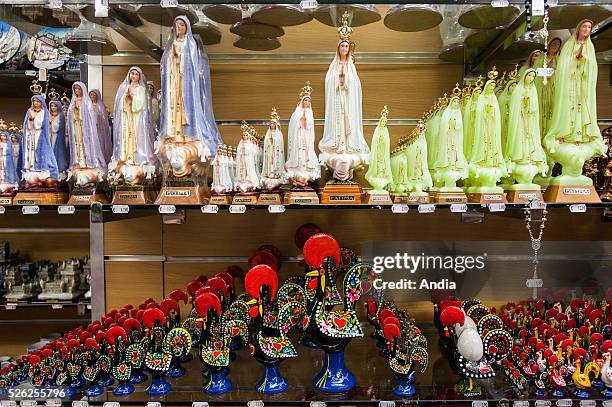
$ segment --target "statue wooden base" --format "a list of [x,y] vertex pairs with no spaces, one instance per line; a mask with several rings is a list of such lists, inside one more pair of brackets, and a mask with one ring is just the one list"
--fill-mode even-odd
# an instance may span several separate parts
[[362,189],[358,184],[350,182],[352,183],[328,183],[324,188],[321,198],[321,204],[362,204]]
[[463,192],[448,192],[436,191],[433,196],[433,200],[435,203],[450,204],[463,203],[467,203],[468,201],[467,195]]
[[200,205],[208,203],[209,199],[204,188],[200,188],[192,186],[163,186],[161,189],[154,204],[161,205]]
[[402,203],[406,204],[409,203],[408,198],[408,194],[391,194],[391,197],[393,201],[393,203]]
[[393,202],[389,193],[390,192],[382,193],[374,193],[368,192],[367,195],[367,203],[370,204],[376,205],[377,204],[392,204]]
[[11,204],[18,205],[64,205],[68,200],[68,192],[64,191],[54,191],[42,192],[38,191],[34,192],[23,191],[17,193],[13,199]]
[[13,203],[14,195],[7,195],[3,196],[0,196],[0,205],[12,205]]
[[104,194],[75,194],[73,193],[68,200],[68,205],[90,205],[96,202],[104,204],[108,202]]
[[532,200],[538,200],[544,203],[544,200],[540,189],[536,190],[507,190],[506,193],[507,197],[507,201],[511,203],[527,203]]
[[468,202],[473,203],[489,204],[490,203],[507,203],[506,196],[502,193],[469,193],[468,196]]
[[426,204],[431,202],[431,196],[427,193],[409,193],[408,196],[408,203],[411,203]]
[[111,204],[116,205],[144,205],[153,203],[156,197],[155,191],[144,186],[135,186],[131,187],[127,186],[119,186],[115,188]]
[[232,200],[232,196],[230,195],[212,195],[210,198],[209,203],[211,204],[220,205],[224,205],[231,204]]
[[244,205],[250,205],[257,204],[259,194],[257,193],[247,193],[243,194],[238,194],[234,195],[232,202],[232,204],[237,205],[237,204]]
[[283,202],[281,194],[279,193],[265,192],[267,193],[261,193],[257,202],[257,204],[261,205],[280,204]]
[[600,203],[601,201],[593,185],[570,186],[566,185],[550,185],[546,190],[544,197],[545,202],[554,203]]
[[314,190],[290,190],[284,194],[284,204],[314,205],[319,204],[319,198],[317,194]]

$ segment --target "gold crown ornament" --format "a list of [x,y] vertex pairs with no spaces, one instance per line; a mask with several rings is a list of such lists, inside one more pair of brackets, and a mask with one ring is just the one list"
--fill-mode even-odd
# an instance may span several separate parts
[[516,64],[514,69],[509,73],[509,80],[515,80],[518,78],[519,74],[518,67],[520,65]]
[[4,120],[2,119],[0,119],[0,131],[6,131],[8,130],[8,126]]
[[386,105],[384,105],[383,109],[381,111],[381,119],[387,119],[389,111],[388,106]]
[[350,17],[348,10],[343,13],[343,14],[340,21],[341,25],[339,26],[337,30],[340,38],[340,42],[346,41],[347,42],[351,43],[351,37],[353,30],[349,25],[349,15]]
[[13,122],[12,121],[9,125],[9,129],[8,129],[10,133],[19,133],[20,131],[19,127]]
[[59,93],[57,92],[56,92],[55,88],[51,88],[48,94],[50,100],[55,101],[59,101],[60,97]]
[[457,85],[453,88],[452,93],[452,97],[455,97],[460,98],[462,94],[462,92],[461,88],[460,88],[458,83],[455,84]]
[[487,76],[489,80],[495,80],[498,78],[499,72],[497,71],[495,66],[493,66],[491,70],[487,73]]
[[71,101],[68,97],[64,91],[62,97],[60,100],[61,101],[63,105],[69,105]]
[[311,98],[311,94],[313,89],[309,81],[307,81],[305,86],[302,89],[299,96],[300,100],[306,97]]
[[270,115],[270,119],[278,124],[280,124],[280,117],[275,107],[273,107]]
[[41,95],[42,93],[43,88],[42,87],[39,83],[38,80],[34,79],[32,82],[32,84],[30,87],[30,89],[34,96],[35,95]]
[[250,127],[247,123],[247,122],[243,120],[241,126],[241,130],[243,134],[245,133],[250,134]]
[[483,84],[484,84],[482,75],[479,75],[475,83],[477,89],[478,88],[482,88]]

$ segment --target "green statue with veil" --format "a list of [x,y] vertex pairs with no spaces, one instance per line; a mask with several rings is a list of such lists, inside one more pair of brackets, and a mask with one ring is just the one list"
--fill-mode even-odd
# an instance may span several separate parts
[[389,193],[385,188],[393,184],[393,179],[390,160],[390,138],[387,126],[388,115],[389,111],[386,105],[384,106],[377,126],[372,139],[369,160],[369,168],[365,175],[366,180],[374,187],[368,193],[369,201],[379,203],[386,202],[390,202],[390,197]]

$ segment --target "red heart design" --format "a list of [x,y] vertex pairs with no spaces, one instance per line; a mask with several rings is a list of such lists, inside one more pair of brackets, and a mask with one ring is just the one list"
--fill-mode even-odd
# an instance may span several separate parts
[[219,357],[221,353],[220,351],[213,351],[213,356],[215,359]]
[[273,343],[274,348],[278,351],[280,351],[281,350],[283,346],[279,343],[275,342],[276,343]]
[[336,326],[338,329],[342,329],[346,326],[347,322],[346,320],[342,318],[338,318],[334,317],[333,322]]
[[232,336],[236,336],[240,333],[240,329],[236,328],[233,328],[232,331]]
[[298,318],[296,317],[291,317],[291,319],[290,320],[292,325],[294,325],[298,322]]
[[221,341],[218,341],[214,342],[214,347],[217,349],[219,349],[223,347],[223,343]]

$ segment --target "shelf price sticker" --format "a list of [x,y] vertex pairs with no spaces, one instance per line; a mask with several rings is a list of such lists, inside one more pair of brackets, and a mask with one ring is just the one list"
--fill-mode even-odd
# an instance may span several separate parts
[[128,214],[130,210],[129,206],[127,205],[112,205],[112,212],[115,214]]
[[89,407],[89,405],[87,401],[83,400],[76,400],[72,402],[72,407]]
[[218,213],[219,209],[218,205],[213,204],[211,205],[205,205],[201,207],[201,212],[205,214],[214,214]]
[[[17,307],[17,303],[7,303],[5,306],[6,310],[15,310]],[[4,407],[4,405],[2,406]]]
[[451,212],[454,213],[463,213],[467,212],[468,206],[467,208],[467,204],[463,203],[464,204],[451,204],[450,209]]
[[73,205],[59,205],[57,209],[59,215],[71,215],[75,213],[75,206]]
[[209,403],[207,402],[193,402],[192,405],[192,407],[209,407]]
[[575,213],[584,213],[587,211],[587,207],[586,204],[571,204],[569,208],[570,212]]
[[161,403],[157,401],[153,401],[155,402],[148,402],[146,403],[146,407],[161,407]]
[[57,398],[52,398],[54,399],[50,399],[46,400],[45,405],[47,407],[61,407],[62,403],[61,399]]
[[21,400],[20,403],[20,407],[36,407],[37,405],[37,404],[36,400]]
[[537,407],[550,407],[552,404],[553,403],[549,400],[536,400],[535,405]]
[[526,282],[526,286],[529,288],[539,288],[543,287],[543,280],[538,278],[536,279],[528,279]]
[[509,1],[507,0],[492,0],[491,2],[491,6],[495,8],[508,7],[509,5]]
[[543,67],[541,67],[536,69],[536,75],[540,77],[551,77],[554,73],[555,72],[554,68],[549,67],[545,68]]
[[396,405],[395,401],[380,401],[379,403],[379,407],[395,407]]
[[1,400],[0,402],[0,406],[3,407],[16,407],[17,405],[16,401],[14,400]]
[[[230,213],[235,214],[242,214],[246,212],[246,205],[230,205],[229,210]],[[259,406],[248,406],[251,407],[261,407]]]
[[317,0],[303,0],[301,1],[300,2],[300,8],[303,10],[310,10],[315,9],[318,7],[318,3]]
[[596,407],[596,401],[594,400],[581,400],[580,403],[580,407]]
[[529,407],[529,401],[527,400],[515,400],[513,403],[513,407]]
[[488,401],[486,400],[476,400],[472,401],[472,407],[488,407]]
[[178,0],[161,0],[160,4],[161,8],[169,8],[178,7]]
[[[247,407],[264,407],[264,403],[263,400],[252,400],[247,402]],[[243,204],[242,206],[244,206]]]
[[0,206],[0,215],[1,215],[5,214],[6,208],[4,206]]
[[57,303],[55,304],[51,304],[51,308],[55,310],[59,309],[63,309],[63,305],[61,304],[57,304]]
[[176,206],[174,205],[159,205],[158,210],[159,213],[162,214],[174,214],[176,211]]
[[40,211],[40,207],[37,205],[30,205],[28,206],[23,206],[22,209],[22,214],[27,215],[37,215]]
[[435,211],[435,205],[433,204],[422,204],[418,205],[418,212],[421,213],[434,213]]
[[103,407],[120,407],[120,403],[118,402],[104,402],[103,405]]
[[573,401],[570,399],[560,399],[556,401],[556,406],[559,407],[572,407]]
[[271,213],[284,213],[286,209],[284,204],[270,204],[268,207],[268,212]]
[[492,203],[487,205],[490,212],[504,212],[506,209],[506,205],[503,203]]
[[323,401],[311,401],[310,403],[310,407],[326,407],[327,405],[327,403]]
[[393,204],[391,208],[392,213],[399,214],[407,213],[409,212],[409,208],[408,204],[403,204],[399,203],[401,204]]

